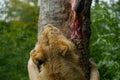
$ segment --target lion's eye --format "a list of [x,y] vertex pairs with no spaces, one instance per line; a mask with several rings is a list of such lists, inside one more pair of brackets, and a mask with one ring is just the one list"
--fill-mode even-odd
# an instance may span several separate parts
[[39,61],[39,65],[43,64],[45,62],[40,60]]

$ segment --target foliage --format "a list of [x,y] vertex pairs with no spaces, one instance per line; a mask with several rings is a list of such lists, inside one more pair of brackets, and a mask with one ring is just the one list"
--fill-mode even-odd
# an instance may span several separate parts
[[[27,2],[21,2],[18,0],[11,0],[9,4],[6,5],[8,5],[12,4],[12,6],[6,7],[8,10],[7,15],[3,21],[0,21],[0,46],[1,44],[0,51],[0,70],[0,79],[3,80],[29,80],[27,70],[27,62],[29,58],[29,53],[32,48],[33,48],[37,38],[37,34],[38,10],[39,10],[37,6],[32,6]],[[12,12],[16,13],[17,14],[12,14]],[[31,2],[34,4],[35,4],[35,2]],[[16,5],[17,4],[19,5]]]
[[[119,77],[120,73],[120,30],[119,32],[120,28],[120,16],[118,16],[118,13],[119,11],[114,12],[115,8],[112,7],[114,6],[111,6],[103,2],[101,3],[100,4],[93,7],[92,8],[91,14],[92,18],[91,21],[92,19],[92,28],[91,45],[90,43],[91,51],[91,56],[93,56],[96,60],[98,64],[99,69],[101,78],[101,80],[120,80],[120,75]],[[115,7],[120,5],[116,4]]]

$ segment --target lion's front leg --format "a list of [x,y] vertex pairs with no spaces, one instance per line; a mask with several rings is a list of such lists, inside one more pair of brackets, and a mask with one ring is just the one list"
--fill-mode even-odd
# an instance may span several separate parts
[[28,71],[29,79],[32,80],[39,80],[39,70],[37,66],[33,61],[31,57],[31,53],[30,56],[28,63]]

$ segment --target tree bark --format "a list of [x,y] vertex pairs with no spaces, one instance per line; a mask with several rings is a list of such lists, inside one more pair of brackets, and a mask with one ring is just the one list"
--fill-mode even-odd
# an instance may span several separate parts
[[[68,25],[69,23],[70,8],[70,1],[68,0],[41,0],[40,5],[40,14],[39,18],[38,31],[38,38],[39,40],[39,35],[40,35],[43,29],[43,26],[47,24],[51,24],[57,27],[62,30],[67,37],[70,37],[67,35],[70,35],[70,29]],[[68,29],[65,29],[66,28]],[[64,31],[65,30],[67,31]]]
[[83,38],[77,39],[79,40],[74,43],[77,43],[78,50],[80,55],[80,65],[85,73],[86,79],[86,80],[90,80],[90,68],[91,70],[89,59],[89,54],[90,52],[89,47],[89,43],[91,32],[91,28],[90,27],[91,23],[90,18],[90,11],[92,0],[85,0],[85,8],[83,14],[82,12],[83,18],[83,29],[82,27]]
[[[71,20],[70,15],[71,9],[70,0],[41,0],[40,9],[39,23],[38,26],[38,38],[39,40],[39,36],[40,36],[43,29],[43,26],[47,24],[51,24],[57,27],[63,32],[66,37],[70,39],[71,32],[70,27]],[[86,80],[90,80],[90,71],[89,54],[89,41],[91,32],[90,27],[90,13],[91,1],[93,0],[85,0],[85,8],[83,14],[82,12],[83,19],[83,23],[84,21],[82,31],[84,35],[83,38],[75,39],[73,41],[76,45],[79,53],[80,55],[80,66],[83,70],[85,74],[86,78]]]

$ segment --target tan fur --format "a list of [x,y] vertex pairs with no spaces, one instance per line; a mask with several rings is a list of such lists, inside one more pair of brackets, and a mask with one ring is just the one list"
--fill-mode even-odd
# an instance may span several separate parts
[[[42,75],[44,78],[44,79],[41,78],[43,77],[39,77],[39,70],[36,64],[34,64],[31,58],[31,56],[28,62],[28,71],[30,80],[43,80],[47,80],[46,77],[45,73],[46,75],[45,71],[42,71],[40,74],[40,76]],[[91,75],[90,80],[100,80],[99,72],[95,62],[91,61],[90,60],[91,64],[91,72],[90,77]],[[41,70],[42,70],[42,69],[41,68]],[[44,70],[44,69],[43,68],[43,70]]]
[[69,40],[55,27],[49,24],[45,26],[42,34],[41,35],[40,39],[38,43],[39,45],[35,50],[34,54],[32,55],[32,59],[35,64],[40,65],[41,65],[41,69],[39,74],[40,78],[39,80],[85,80],[84,74],[83,73],[80,67],[79,66],[79,57],[78,55],[74,53],[75,49],[75,47],[73,43]]
[[[44,30],[42,34],[41,35],[40,40],[38,40],[38,42],[35,47],[30,53],[30,58],[28,62],[28,71],[30,80],[85,80],[84,77],[84,75],[82,71],[79,66],[78,60],[78,56],[79,55],[75,54],[74,48],[75,50],[75,47],[73,43],[71,41],[67,40],[59,30],[51,25],[48,25],[44,27]],[[99,80],[99,74],[98,69],[95,62],[90,60],[91,65],[91,69],[90,80]],[[41,69],[39,73],[39,66],[40,68],[41,66],[40,70]]]
[[37,66],[33,61],[31,57],[31,56],[34,52],[34,51],[33,49],[30,53],[30,58],[28,62],[28,69],[29,79],[32,80],[39,80],[39,70]]
[[91,71],[90,76],[91,76],[90,80],[100,80],[99,72],[96,64],[93,60],[90,60],[91,66]]

